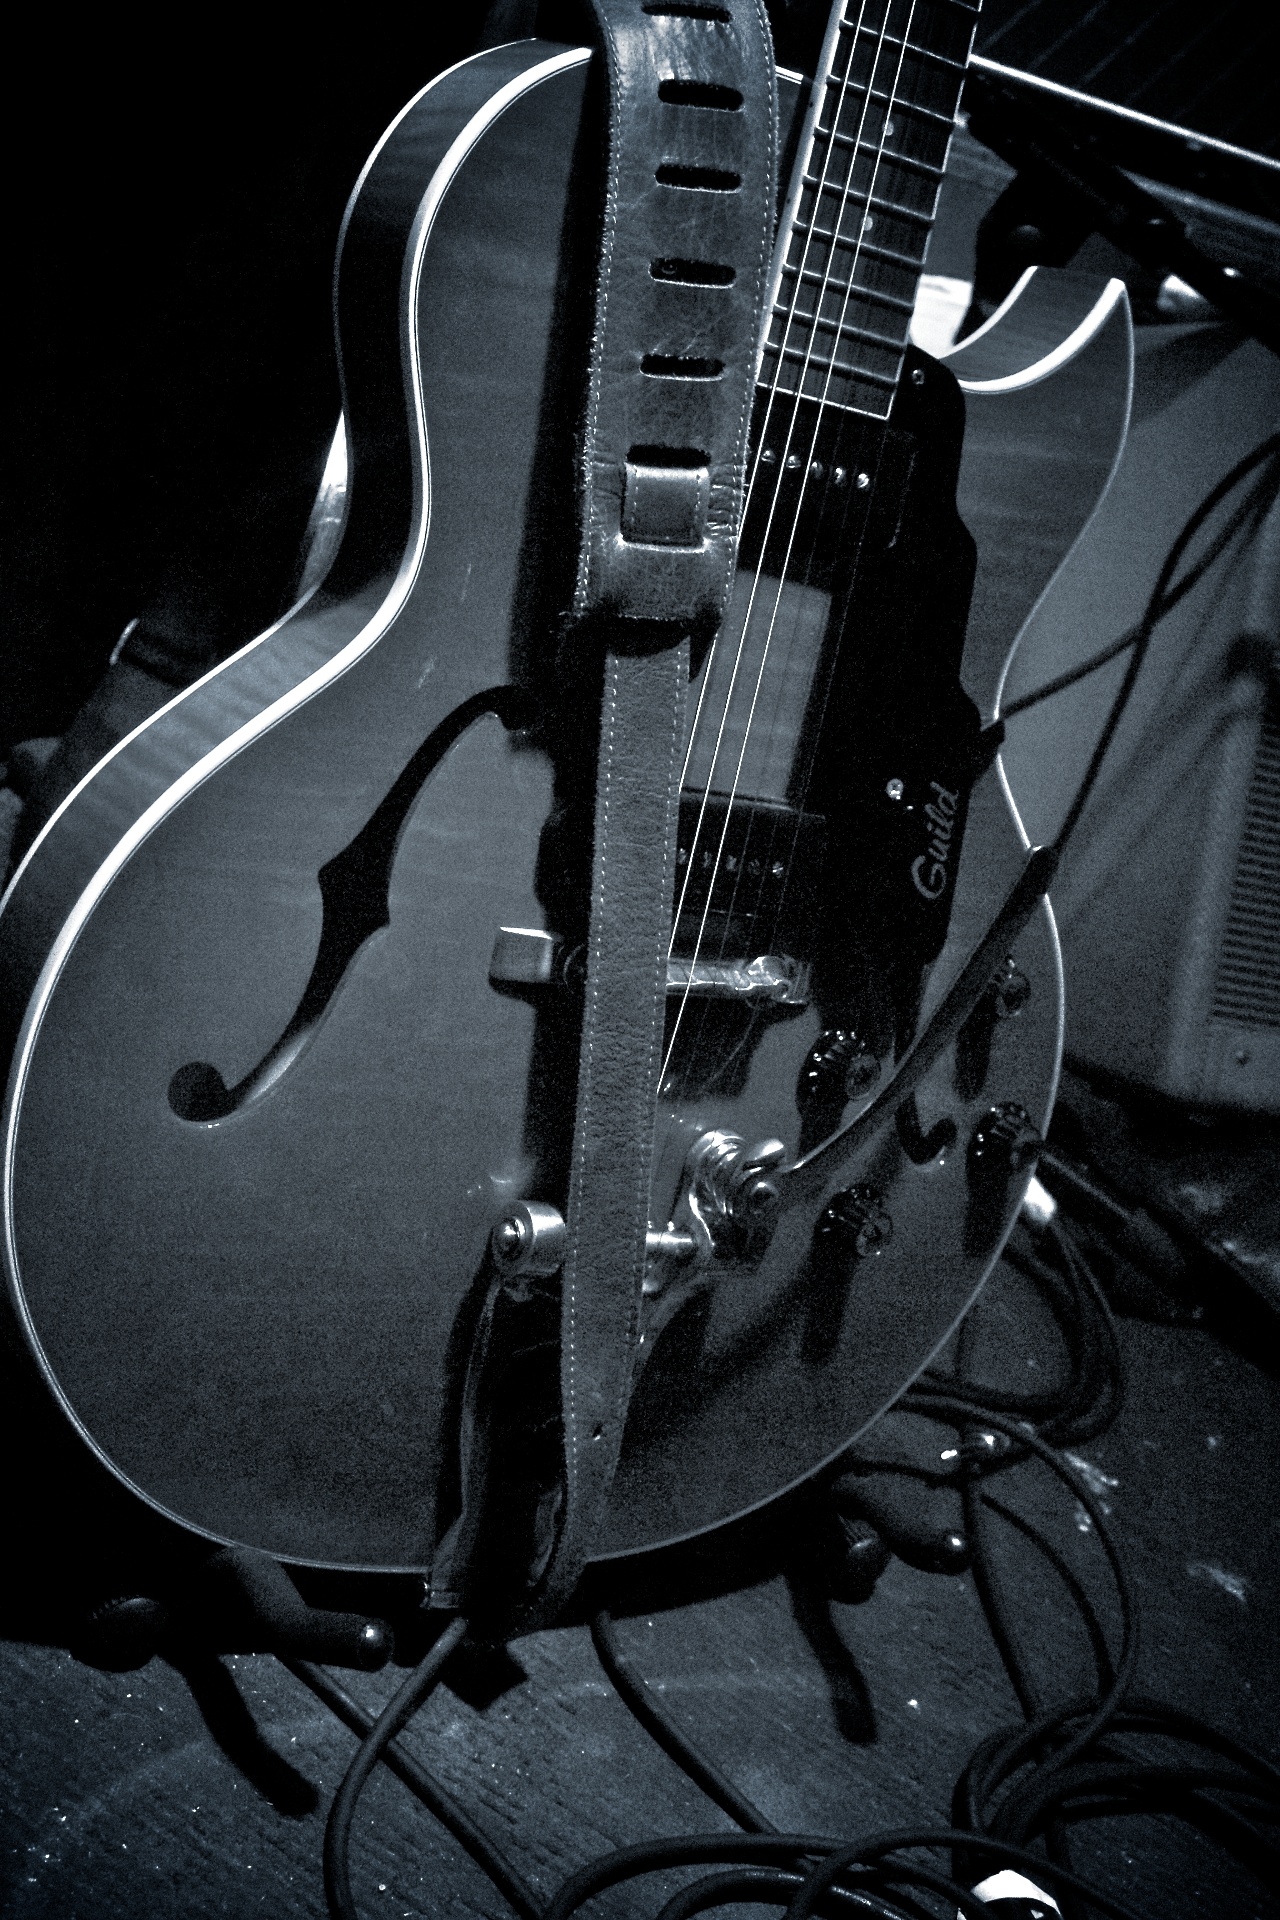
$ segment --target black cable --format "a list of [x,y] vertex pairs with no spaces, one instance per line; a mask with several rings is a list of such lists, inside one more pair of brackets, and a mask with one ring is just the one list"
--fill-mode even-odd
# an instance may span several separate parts
[[[810,1920],[826,1894],[833,1890],[850,1869],[865,1865],[862,1845],[858,1843],[836,1850],[810,1868],[786,1909],[785,1920]],[[950,1876],[936,1873],[928,1868],[899,1866],[891,1870],[894,1875],[955,1901],[964,1920],[989,1920],[988,1908],[985,1902]]]
[[984,1484],[976,1488],[982,1505],[1023,1535],[1050,1565],[1068,1592],[1085,1627],[1097,1673],[1099,1690],[1104,1692],[1114,1681],[1114,1669],[1102,1624],[1093,1605],[1078,1576],[1061,1553],[1030,1520],[996,1498]]
[[999,719],[1007,721],[1066,690],[1098,671],[1134,645],[1141,629],[1135,626],[1127,630],[1117,638],[1076,665],[1014,700],[1000,705]]
[[[1104,1692],[1084,1726],[1044,1764],[1061,1769],[1098,1738],[1121,1705],[1135,1667],[1138,1648],[1137,1612],[1130,1578],[1100,1504],[1081,1476],[1026,1426],[988,1412],[987,1423],[1027,1447],[1068,1487],[1089,1517],[1110,1566],[1115,1584],[1121,1619],[1121,1649],[1111,1686]],[[917,1396],[910,1391],[899,1404],[960,1426],[969,1423],[974,1412],[972,1402]]]
[[665,1711],[642,1678],[633,1672],[618,1643],[611,1615],[602,1608],[591,1621],[592,1640],[603,1667],[623,1701],[656,1742],[684,1773],[718,1806],[748,1832],[772,1833],[778,1830],[750,1800],[738,1790]]
[[[985,1830],[989,1817],[984,1808],[1021,1769],[1034,1764],[1042,1752],[1064,1744],[1069,1727],[1089,1715],[1097,1703],[1090,1695],[1048,1710],[1027,1726],[995,1731],[976,1748],[957,1787],[967,1822],[977,1830]],[[1255,1775],[1267,1784],[1272,1797],[1280,1806],[1280,1770],[1265,1758],[1197,1718],[1142,1696],[1130,1697],[1114,1717],[1107,1738],[1142,1737],[1193,1744],[1230,1761],[1242,1774]],[[1026,1837],[1007,1833],[1010,1838]]]
[[[1100,1339],[1097,1330],[1098,1308],[1064,1240],[1054,1239],[1050,1243],[1059,1256],[1060,1272],[1047,1262],[1037,1262],[1042,1290],[1047,1294],[1067,1340],[1072,1369],[1073,1401],[1039,1424],[1040,1438],[1059,1446],[1105,1429],[1118,1409],[1124,1386],[1110,1317],[1103,1320]],[[1014,1447],[988,1465],[987,1475],[969,1471],[962,1486],[962,1509],[973,1580],[988,1626],[1024,1716],[1032,1720],[1039,1710],[1038,1692],[1031,1670],[1020,1652],[1017,1633],[1004,1602],[993,1557],[984,1480],[1026,1455],[1026,1449]],[[1048,1824],[1045,1841],[1049,1858],[1066,1869],[1073,1865],[1066,1823],[1055,1813]],[[1091,1606],[1086,1602],[1086,1625],[1092,1636],[1103,1692],[1115,1679],[1101,1626]],[[961,1327],[957,1369],[962,1379],[967,1376],[975,1323],[971,1314]],[[1073,1920],[1075,1906],[1067,1901],[1067,1920]],[[1068,1590],[1084,1599],[1077,1582]],[[993,1396],[984,1388],[981,1395],[988,1404]]]
[[1086,1370],[1098,1386],[1084,1413],[1071,1422],[1048,1422],[1041,1436],[1059,1446],[1080,1444],[1106,1430],[1120,1411],[1125,1391],[1125,1369],[1118,1331],[1112,1309],[1094,1269],[1060,1218],[1049,1223],[1048,1237],[1058,1253],[1063,1268],[1076,1286],[1086,1333]]
[[1273,434],[1246,456],[1214,487],[1191,516],[1166,556],[1140,624],[1126,672],[1084,773],[1053,844],[1055,853],[1060,856],[1075,830],[1091,794],[1146,657],[1165,596],[1186,548],[1218,505],[1254,470],[1280,451],[1280,434]]
[[1033,1719],[1041,1707],[1032,1678],[1019,1650],[1015,1633],[994,1576],[987,1535],[985,1510],[980,1498],[978,1482],[972,1478],[963,1488],[962,1503],[965,1531],[971,1554],[971,1571],[975,1587],[988,1627],[1020,1708],[1027,1719]]
[[[1129,1800],[1148,1799],[1162,1790],[1173,1789],[1180,1796],[1212,1792],[1229,1794],[1260,1803],[1280,1813],[1274,1794],[1224,1768],[1196,1767],[1188,1764],[1162,1765],[1125,1760],[1099,1759],[1089,1763],[1077,1762],[1062,1781],[1046,1781],[1040,1768],[1034,1769],[1010,1791],[1001,1805],[998,1830],[1028,1838],[1041,1830],[1052,1808],[1068,1809],[1071,1800],[1100,1795],[1114,1797],[1121,1808]],[[1267,1846],[1276,1866],[1280,1870],[1280,1848]]]
[[467,1632],[467,1621],[460,1616],[454,1618],[410,1675],[396,1691],[359,1746],[336,1793],[326,1824],[323,1857],[325,1889],[332,1920],[360,1920],[350,1887],[349,1856],[351,1826],[358,1797],[384,1751],[424,1703],[438,1681],[444,1666]]
[[686,1885],[670,1898],[657,1914],[656,1920],[692,1920],[693,1916],[718,1905],[746,1902],[782,1906],[801,1882],[800,1874],[779,1869],[743,1869],[739,1868],[701,1878]]
[[[1114,1320],[1093,1270],[1061,1222],[1044,1242],[1053,1259],[1032,1252],[1024,1262],[1047,1286],[1071,1350],[1071,1379],[1049,1394],[1010,1397],[1034,1400],[1043,1429],[987,1404],[988,1390],[936,1379],[904,1396],[901,1407],[954,1425],[964,1436],[980,1425],[1005,1436],[1008,1450],[988,1461],[971,1451],[965,1491],[975,1518],[975,1572],[985,1559],[981,1514],[989,1509],[1013,1525],[1051,1560],[1085,1623],[1098,1672],[1098,1694],[1040,1711],[1027,1675],[1020,1690],[1029,1723],[992,1734],[976,1750],[956,1787],[956,1824],[944,1831],[879,1836],[857,1845],[756,1830],[739,1836],[707,1835],[622,1849],[569,1877],[543,1919],[564,1920],[594,1894],[635,1875],[677,1866],[735,1864],[737,1869],[701,1877],[667,1901],[659,1920],[680,1920],[737,1901],[782,1905],[789,1897],[788,1920],[860,1903],[863,1911],[894,1920],[925,1913],[914,1893],[944,1898],[965,1915],[984,1912],[969,1887],[993,1861],[1019,1865],[1052,1890],[1066,1913],[1088,1910],[1130,1920],[1130,1909],[1076,1874],[1063,1855],[1065,1832],[1082,1822],[1118,1815],[1170,1812],[1223,1845],[1270,1885],[1280,1869],[1280,1849],[1262,1827],[1280,1819],[1280,1769],[1191,1717],[1129,1693],[1137,1654],[1135,1598],[1103,1508],[1084,1478],[1056,1454],[1048,1438],[1049,1423],[1112,1416],[1123,1388],[1121,1354]],[[999,1503],[989,1491],[991,1476],[1013,1460],[1035,1456],[1068,1488],[1087,1515],[1114,1577],[1120,1616],[1120,1647],[1114,1660],[1095,1607],[1066,1561],[1029,1521]],[[620,1654],[606,1615],[598,1625],[597,1645],[624,1698],[673,1758],[725,1805],[724,1778],[666,1715]],[[1021,1668],[990,1563],[992,1623],[1012,1674]],[[950,1848],[956,1878],[894,1857],[914,1847]],[[1134,1740],[1180,1742],[1200,1751],[1184,1761],[1128,1752]],[[1049,1857],[1027,1843],[1047,1843]],[[1226,1764],[1205,1764],[1206,1752]]]
[[[462,1806],[393,1739],[380,1755],[387,1766],[452,1834],[497,1887],[522,1920],[541,1920],[541,1902],[529,1884],[513,1869]],[[282,1664],[362,1740],[374,1731],[375,1721],[325,1669],[307,1662],[281,1656]]]
[[[710,1836],[625,1850],[585,1869],[564,1884],[549,1909],[545,1920],[562,1920],[582,1902],[618,1879],[667,1865],[736,1861],[743,1864],[810,1858],[804,1912],[813,1910],[847,1866],[868,1861],[867,1847],[841,1848],[834,1841],[818,1845],[806,1837],[756,1833],[737,1842]],[[1053,1716],[1040,1716],[1040,1746],[1049,1731],[1062,1736],[1041,1764],[1058,1774],[1094,1743],[1121,1706],[1136,1656],[1135,1614],[1126,1573],[1097,1501],[1080,1477],[1059,1460],[1046,1443],[1023,1425],[979,1408],[977,1403],[933,1393],[914,1409],[963,1427],[984,1410],[991,1425],[1039,1456],[1076,1496],[1092,1520],[1115,1577],[1120,1601],[1122,1651],[1100,1700],[1092,1703],[1083,1724],[1074,1728]],[[1066,1895],[1075,1893],[1106,1912],[1123,1911],[1073,1873],[1066,1865],[1023,1848],[1020,1864],[1030,1864]],[[886,1870],[887,1881],[901,1880],[955,1900],[961,1913],[982,1912],[982,1904],[959,1882],[926,1869],[895,1867]],[[729,1875],[716,1889],[684,1890],[680,1913],[700,1912],[711,1905],[730,1902],[735,1881]],[[975,1821],[973,1830],[944,1842],[932,1837],[922,1844],[963,1844],[965,1860],[982,1858],[990,1835]],[[684,1765],[691,1744],[678,1731],[665,1748]],[[870,1900],[892,1902],[890,1887],[884,1879],[864,1890]],[[663,1719],[650,1697],[641,1696],[646,1726]],[[626,1674],[628,1703],[637,1690],[633,1676]],[[880,1912],[894,1911],[891,1904],[881,1904]]]
[[[846,1851],[841,1842],[826,1837],[792,1834],[758,1835],[720,1833],[684,1836],[621,1848],[582,1867],[564,1881],[546,1910],[545,1920],[565,1920],[596,1895],[625,1880],[674,1867],[705,1864],[790,1862],[807,1858],[824,1859],[835,1851]],[[1054,1888],[1080,1893],[1113,1920],[1140,1920],[1132,1909],[1031,1849],[952,1827],[876,1835],[857,1847],[858,1864],[878,1865],[884,1856],[908,1849],[968,1849],[987,1862],[1003,1863],[1037,1873]],[[957,1882],[947,1882],[947,1898],[974,1901],[971,1891]],[[979,1920],[989,1920],[989,1910],[978,1905]]]
[[[1027,1247],[1016,1235],[1004,1251],[1008,1262],[1036,1284],[1054,1316],[1067,1351],[1067,1377],[1052,1387],[1027,1393],[968,1382],[965,1361],[974,1323],[967,1319],[962,1329],[958,1373],[944,1374],[929,1370],[915,1384],[912,1392],[933,1397],[961,1397],[973,1403],[978,1422],[986,1408],[1030,1421],[1042,1438],[1058,1446],[1079,1445],[1103,1432],[1115,1417],[1123,1398],[1123,1369],[1116,1327],[1101,1287],[1079,1248],[1061,1231],[1048,1242],[1060,1262],[1055,1267],[1038,1248]],[[1026,1456],[1016,1443],[984,1464],[984,1470],[1000,1471]]]
[[[692,1916],[716,1906],[746,1902],[784,1906],[804,1878],[800,1873],[777,1868],[738,1869],[704,1876],[680,1889],[659,1911],[655,1920],[692,1920]],[[834,1890],[830,1905],[851,1915],[871,1913],[878,1920],[936,1920],[935,1914],[900,1892],[891,1903],[880,1895],[859,1888],[841,1887]]]

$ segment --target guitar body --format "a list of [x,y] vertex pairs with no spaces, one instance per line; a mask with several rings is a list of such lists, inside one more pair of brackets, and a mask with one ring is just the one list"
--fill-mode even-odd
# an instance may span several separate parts
[[[564,788],[563,755],[537,719],[537,686],[556,669],[547,637],[571,562],[572,392],[583,311],[579,197],[588,55],[526,41],[479,56],[435,81],[396,123],[361,178],[343,234],[338,305],[352,478],[342,545],[326,583],[281,623],[126,739],[55,815],[14,880],[0,915],[0,987],[16,1021],[5,1123],[4,1253],[13,1307],[31,1353],[72,1423],[121,1482],[195,1531],[317,1566],[428,1570],[455,1497],[457,1429],[469,1345],[490,1279],[487,1236],[515,1199],[545,1197],[563,1171],[549,1113],[572,1107],[573,1014],[489,976],[499,929],[543,929],[558,883],[547,823]],[[954,1115],[956,1147],[923,1160],[893,1127],[827,1183],[873,1182],[893,1220],[892,1244],[854,1269],[813,1268],[814,1207],[785,1212],[766,1254],[723,1284],[673,1287],[653,1300],[603,1554],[649,1547],[718,1524],[813,1472],[894,1397],[927,1360],[983,1281],[1017,1208],[1014,1191],[991,1218],[975,1216],[963,1146],[990,1105],[1015,1100],[1043,1124],[1052,1101],[1060,1047],[1060,964],[1046,907],[1017,943],[1027,1005],[988,1038],[979,1079],[948,1055],[918,1092],[921,1125]],[[1089,515],[1117,454],[1127,408],[1127,315],[1118,308],[1059,369],[1010,391],[972,394],[958,497],[980,552],[964,683],[987,716],[1018,629]],[[751,1028],[730,1071],[687,1075],[660,1115],[654,1218],[675,1201],[684,1141],[709,1126],[804,1147],[797,1084],[824,1020],[820,995]],[[997,762],[974,783],[945,947],[922,978],[924,1014],[992,919],[1026,852]]]

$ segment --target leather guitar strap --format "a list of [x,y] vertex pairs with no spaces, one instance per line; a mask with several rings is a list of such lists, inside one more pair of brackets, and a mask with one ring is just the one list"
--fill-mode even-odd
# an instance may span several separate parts
[[691,631],[714,631],[730,592],[743,502],[749,423],[775,216],[776,100],[772,47],[762,0],[724,0],[714,5],[595,0],[607,71],[609,124],[604,222],[582,460],[582,523],[574,625],[602,642],[605,654],[596,788],[592,893],[561,1313],[561,1386],[566,1484],[557,1544],[532,1612],[554,1618],[591,1555],[620,1450],[638,1332],[663,1031]]

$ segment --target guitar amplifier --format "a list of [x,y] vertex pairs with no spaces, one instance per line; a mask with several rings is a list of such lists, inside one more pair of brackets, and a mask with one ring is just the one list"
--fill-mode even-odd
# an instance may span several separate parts
[[[1054,895],[1065,959],[1067,1059],[1087,1073],[1191,1105],[1280,1113],[1280,643],[1280,507],[1252,525],[1160,625],[1094,795],[1067,850]],[[1280,364],[1259,345],[1213,323],[1139,329],[1132,430],[1112,485],[1092,525],[1033,615],[1003,691],[1006,705],[1086,658],[1138,622],[1165,554],[1198,501],[1280,420]],[[1050,839],[1061,822],[1124,671],[1124,658],[1011,720],[1003,762],[1031,839]]]

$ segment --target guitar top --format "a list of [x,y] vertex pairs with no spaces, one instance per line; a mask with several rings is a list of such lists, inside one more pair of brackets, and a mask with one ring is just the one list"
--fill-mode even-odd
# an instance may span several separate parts
[[[554,1330],[554,1278],[502,1258],[566,1205],[591,840],[592,675],[558,646],[570,575],[575,413],[592,270],[587,51],[528,41],[482,54],[433,82],[393,125],[354,192],[339,256],[338,307],[350,473],[341,546],[324,582],[283,621],[124,740],[51,820],[12,883],[0,916],[0,993],[16,1019],[5,1121],[4,1246],[11,1299],[30,1351],[71,1421],[121,1481],[195,1531],[315,1565],[431,1571],[441,1539],[555,1438],[554,1412],[537,1399]],[[624,1554],[691,1535],[766,1501],[827,1463],[926,1365],[982,1283],[1018,1210],[1020,1132],[1047,1124],[1061,1049],[1060,967],[1048,906],[1033,911],[948,1042],[895,1099],[896,1075],[1023,872],[1027,851],[989,730],[1013,641],[1100,498],[1126,430],[1130,347],[1127,310],[1114,291],[1040,274],[1001,319],[939,364],[905,339],[973,21],[967,7],[919,9],[923,48],[836,18],[818,86],[779,79],[795,166],[783,217],[752,435],[752,475],[733,600],[689,687],[648,1264],[625,1438],[599,1554]]]

